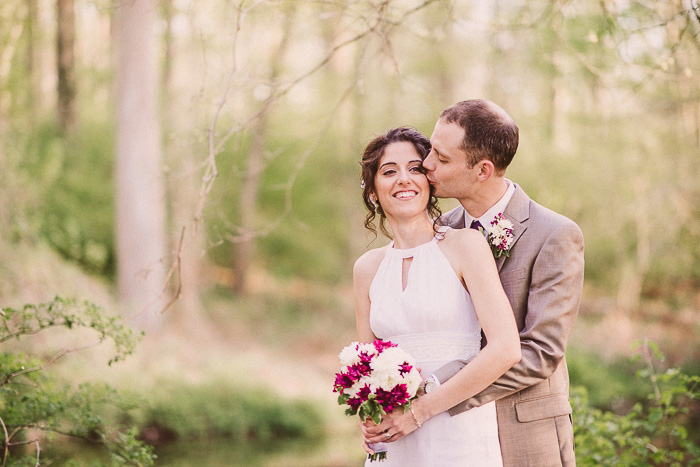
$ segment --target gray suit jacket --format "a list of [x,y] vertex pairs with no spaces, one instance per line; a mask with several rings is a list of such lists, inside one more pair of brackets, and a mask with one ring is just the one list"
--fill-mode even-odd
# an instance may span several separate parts
[[[514,239],[509,258],[501,257],[497,261],[500,279],[511,304],[520,333],[522,360],[484,391],[452,408],[449,412],[453,415],[495,400],[504,466],[524,467],[575,466],[570,404],[568,399],[569,379],[564,354],[578,312],[583,282],[584,261],[582,232],[573,221],[532,201],[519,186],[516,190],[504,213],[513,223]],[[445,223],[454,228],[464,228],[464,209],[460,206],[444,215]],[[455,361],[446,365],[435,373],[440,381],[446,381],[465,365],[467,361]]]

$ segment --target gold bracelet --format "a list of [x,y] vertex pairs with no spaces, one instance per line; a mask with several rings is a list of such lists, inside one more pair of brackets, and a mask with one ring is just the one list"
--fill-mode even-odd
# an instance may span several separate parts
[[423,424],[419,422],[415,414],[412,405],[409,409],[413,419],[419,429],[422,425]]

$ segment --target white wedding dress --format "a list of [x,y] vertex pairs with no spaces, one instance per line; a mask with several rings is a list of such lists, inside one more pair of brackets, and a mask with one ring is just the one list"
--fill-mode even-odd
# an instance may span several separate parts
[[[394,342],[414,357],[424,378],[446,363],[456,359],[467,359],[480,351],[481,329],[470,297],[450,264],[438,246],[438,241],[444,237],[445,227],[429,242],[410,249],[395,249],[391,243],[370,287],[370,325],[376,337]],[[381,463],[367,461],[365,466],[386,467],[451,467],[476,466],[481,467],[502,466],[495,403],[492,402],[453,416],[444,412],[424,422],[421,427],[400,440],[385,444],[387,451],[386,461]],[[412,257],[406,287],[402,291],[402,266],[404,258]]]

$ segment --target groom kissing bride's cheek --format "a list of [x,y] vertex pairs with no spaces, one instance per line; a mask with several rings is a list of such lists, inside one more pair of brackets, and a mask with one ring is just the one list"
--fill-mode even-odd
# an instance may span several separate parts
[[[518,148],[518,126],[500,106],[484,100],[466,100],[450,106],[441,113],[430,139],[410,127],[398,127],[374,139],[366,148],[361,161],[363,200],[368,212],[364,225],[376,234],[375,221],[381,232],[393,239],[389,245],[366,252],[354,265],[354,286],[358,337],[361,342],[392,341],[414,358],[424,380],[419,396],[405,409],[388,412],[378,424],[369,419],[360,425],[365,451],[386,450],[386,464],[400,466],[575,466],[568,373],[564,354],[578,312],[583,282],[583,236],[578,226],[569,219],[542,206],[529,198],[523,189],[504,175]],[[461,205],[442,215],[439,210],[436,198],[455,198]]]

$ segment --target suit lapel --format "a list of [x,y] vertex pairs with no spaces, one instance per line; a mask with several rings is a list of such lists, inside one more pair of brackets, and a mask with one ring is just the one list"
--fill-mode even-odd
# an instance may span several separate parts
[[460,229],[465,228],[465,219],[464,215],[465,209],[460,205],[446,213],[442,215],[443,224],[455,229]]
[[[514,238],[511,247],[512,248],[527,228],[526,222],[529,218],[529,203],[530,199],[520,187],[516,185],[514,193],[503,214],[508,219],[513,223],[513,232]],[[500,272],[507,258],[506,256],[502,256],[496,260],[498,272]]]

